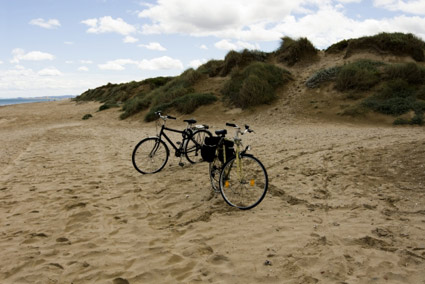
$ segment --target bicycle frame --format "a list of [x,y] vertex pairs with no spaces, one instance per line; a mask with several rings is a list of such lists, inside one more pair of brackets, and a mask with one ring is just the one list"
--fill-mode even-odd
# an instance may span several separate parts
[[[162,124],[161,129],[157,137],[158,137],[161,141],[163,136],[167,142],[173,147],[175,151],[181,154],[181,148],[185,139],[184,135],[186,132],[189,136],[191,133],[191,129],[179,130],[169,128]],[[173,142],[167,135],[164,131],[168,131],[177,133],[182,134],[183,138],[182,143],[180,147],[177,147]]]

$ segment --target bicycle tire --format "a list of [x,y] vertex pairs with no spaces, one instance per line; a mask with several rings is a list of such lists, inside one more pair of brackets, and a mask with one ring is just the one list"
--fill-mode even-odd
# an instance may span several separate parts
[[214,192],[220,192],[220,185],[219,187],[220,179],[220,175],[223,165],[223,164],[219,159],[218,157],[215,157],[213,161],[214,162],[209,163],[209,173],[211,185]]
[[[139,172],[143,174],[149,174],[156,173],[162,170],[166,164],[168,160],[169,154],[169,150],[166,144],[161,140],[157,137],[150,137],[142,140],[136,145],[133,151],[132,156],[132,162],[135,169]],[[153,151],[153,155],[151,155]]]
[[267,192],[268,186],[268,177],[266,169],[260,161],[252,155],[246,154],[241,154],[240,160],[242,172],[238,174],[237,162],[235,157],[226,162],[223,167],[220,174],[220,191],[223,198],[229,205],[244,210],[252,209],[260,203],[264,198]]
[[189,162],[193,164],[202,161],[201,152],[201,148],[204,143],[204,139],[208,136],[211,137],[212,135],[210,131],[203,129],[199,129],[201,130],[196,130],[185,142],[184,150],[186,158]]

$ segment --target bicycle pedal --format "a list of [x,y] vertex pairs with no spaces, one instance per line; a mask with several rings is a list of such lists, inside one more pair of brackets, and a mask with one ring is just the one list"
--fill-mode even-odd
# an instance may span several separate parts
[[184,163],[183,162],[179,162],[179,166],[182,167],[184,166]]

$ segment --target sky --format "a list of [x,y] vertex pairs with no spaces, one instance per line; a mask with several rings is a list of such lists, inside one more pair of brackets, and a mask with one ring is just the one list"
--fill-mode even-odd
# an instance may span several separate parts
[[318,49],[324,49],[340,40],[372,35],[382,32],[395,32],[412,33],[425,40],[425,0],[208,0],[15,0],[0,0],[0,98],[30,97],[68,95],[78,95],[87,90],[109,83],[122,83],[160,76],[175,76],[190,68],[195,68],[212,59],[223,59],[230,50],[250,49],[271,52],[280,46],[282,37],[287,36],[292,38],[307,37]]

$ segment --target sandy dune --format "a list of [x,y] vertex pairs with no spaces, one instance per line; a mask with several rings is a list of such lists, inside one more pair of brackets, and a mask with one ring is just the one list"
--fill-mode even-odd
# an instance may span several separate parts
[[[230,208],[210,187],[207,164],[178,166],[179,159],[173,156],[164,170],[156,175],[139,175],[131,165],[131,153],[137,142],[146,136],[155,134],[155,124],[145,124],[135,118],[120,122],[117,109],[97,112],[98,103],[75,104],[69,101],[0,107],[0,238],[0,283],[425,283],[425,131],[423,127],[371,126],[301,120],[287,114],[280,108],[265,110],[259,113],[243,113],[236,123],[249,123],[257,133],[243,138],[252,147],[252,151],[266,166],[270,180],[269,193],[259,206],[249,212]],[[200,121],[219,129],[236,114],[210,114],[206,108],[192,115]],[[169,125],[181,128],[185,125],[181,118]],[[93,113],[93,118],[85,121],[81,119],[85,113]]]

